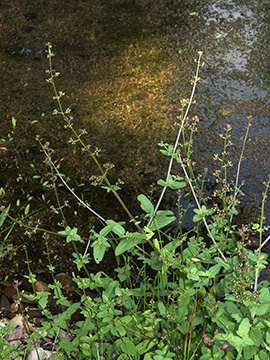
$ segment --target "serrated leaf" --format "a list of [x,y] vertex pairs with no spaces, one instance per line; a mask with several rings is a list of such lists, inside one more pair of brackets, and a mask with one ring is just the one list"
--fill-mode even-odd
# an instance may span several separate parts
[[188,245],[188,247],[190,251],[193,256],[195,255],[199,255],[197,254],[199,253],[197,248],[194,243],[189,242]]
[[[256,328],[251,328],[249,335],[249,336],[252,340],[254,343],[254,345],[258,347],[259,346],[262,344],[263,344],[264,339],[264,335],[261,329],[254,327]],[[267,332],[266,334],[266,340],[267,338]]]
[[244,358],[245,360],[249,360],[254,359],[254,357],[257,353],[257,349],[253,346],[245,346],[243,349]]
[[269,360],[269,352],[265,350],[261,350],[259,353],[259,359],[262,360]]
[[245,345],[247,345],[245,340],[240,337],[236,336],[234,336],[233,339],[230,340],[230,344],[234,346],[238,351],[239,353]]

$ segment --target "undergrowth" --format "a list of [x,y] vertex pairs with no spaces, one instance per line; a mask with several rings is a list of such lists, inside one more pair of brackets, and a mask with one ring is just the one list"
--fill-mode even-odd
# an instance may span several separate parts
[[[0,225],[10,222],[13,228],[18,225],[32,231],[42,232],[47,248],[47,265],[52,277],[50,292],[36,292],[34,285],[37,279],[28,260],[29,274],[25,276],[33,286],[33,295],[23,295],[38,303],[45,319],[38,328],[33,328],[30,336],[31,344],[50,334],[55,340],[50,359],[116,359],[171,360],[246,359],[264,360],[269,359],[270,341],[270,324],[268,316],[270,304],[270,296],[267,281],[259,281],[260,272],[267,266],[267,255],[261,251],[269,239],[263,240],[263,233],[268,229],[264,223],[264,211],[270,179],[265,183],[265,191],[262,198],[261,215],[257,224],[237,226],[238,208],[242,194],[239,181],[241,165],[251,123],[249,118],[233,184],[227,175],[233,165],[227,158],[231,142],[231,126],[227,125],[221,137],[223,141],[223,151],[214,157],[219,166],[215,172],[216,186],[211,196],[205,197],[204,190],[207,173],[197,176],[192,158],[192,144],[199,118],[188,118],[199,76],[202,52],[198,56],[196,74],[192,83],[192,91],[189,99],[181,101],[175,144],[159,143],[161,153],[170,159],[166,178],[157,182],[161,190],[160,198],[155,206],[144,194],[138,196],[142,214],[140,219],[134,217],[120,196],[121,180],[113,185],[109,179],[110,165],[100,163],[99,150],[84,143],[82,136],[86,131],[75,131],[70,109],[63,109],[61,99],[64,93],[56,89],[55,78],[59,75],[52,67],[53,48],[48,44],[47,54],[49,62],[48,83],[52,85],[57,106],[53,114],[62,118],[65,128],[73,134],[70,143],[79,146],[84,154],[90,155],[100,172],[100,176],[91,177],[91,181],[112,193],[125,211],[129,219],[119,222],[105,218],[99,214],[69,186],[68,180],[60,171],[60,164],[55,159],[54,151],[48,141],[36,136],[45,157],[45,163],[51,174],[51,185],[55,192],[60,228],[56,236],[64,237],[67,243],[72,243],[74,250],[72,254],[74,265],[73,280],[76,284],[77,301],[70,302],[60,283],[55,277],[55,270],[47,239],[50,229],[43,229],[38,223],[34,228],[25,221],[29,207],[19,219],[12,216],[13,203],[2,207]],[[59,182],[69,190],[76,200],[98,218],[101,224],[100,229],[89,229],[89,239],[82,238],[79,229],[72,226],[72,219],[66,218],[65,209],[58,195]],[[89,271],[90,262],[101,263],[108,248],[114,252],[116,265],[113,274]],[[165,191],[172,191],[178,195],[178,219],[174,211],[160,209]],[[190,207],[192,202],[194,228],[187,232],[182,227],[182,223]],[[1,339],[2,354],[20,354],[24,350],[15,348]],[[251,234],[259,239],[259,246],[255,251],[248,247]],[[52,296],[59,309],[57,313],[52,312],[49,305]],[[177,222],[177,229],[171,233],[167,231],[169,224]],[[188,200],[186,209],[181,205],[184,198]],[[2,328],[1,333],[9,332],[10,328]],[[172,173],[173,162],[176,166],[176,174]]]

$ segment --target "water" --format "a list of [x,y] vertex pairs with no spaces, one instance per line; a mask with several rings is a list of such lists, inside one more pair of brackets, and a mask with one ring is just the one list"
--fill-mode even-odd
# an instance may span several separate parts
[[[201,116],[200,130],[195,147],[195,157],[197,161],[197,166],[202,170],[206,167],[213,171],[215,165],[211,159],[211,154],[220,152],[221,148],[218,139],[220,133],[224,133],[225,124],[232,124],[232,138],[234,145],[230,150],[233,162],[237,164],[242,144],[239,140],[240,136],[244,135],[248,117],[252,115],[253,119],[250,134],[252,141],[248,143],[245,154],[247,158],[242,165],[240,179],[245,181],[244,192],[246,196],[242,203],[240,217],[241,221],[248,223],[257,220],[260,213],[261,194],[264,189],[263,183],[268,179],[269,169],[269,72],[270,65],[269,60],[269,3],[254,1],[242,2],[226,1],[209,1],[198,7],[195,13],[189,15],[197,18],[194,28],[190,29],[189,38],[182,41],[180,34],[176,36],[179,40],[179,49],[186,49],[186,53],[190,53],[195,49],[203,50],[205,66],[201,73],[202,80],[198,90],[196,112]],[[268,203],[266,209],[266,215],[269,220],[270,210]]]
[[[76,129],[86,128],[89,134],[83,139],[102,149],[100,159],[103,163],[113,162],[115,166],[110,175],[113,182],[120,178],[126,182],[121,193],[126,202],[137,212],[136,196],[142,192],[146,193],[152,184],[165,175],[166,159],[160,156],[157,143],[162,140],[172,142],[175,136],[174,124],[180,100],[189,96],[191,89],[190,81],[195,71],[197,51],[203,51],[205,65],[200,74],[201,80],[196,93],[197,104],[191,109],[191,115],[200,115],[199,132],[194,141],[194,153],[197,163],[197,170],[214,169],[212,155],[221,149],[219,135],[228,124],[232,125],[233,145],[230,156],[236,164],[241,148],[240,136],[244,134],[248,116],[252,115],[254,119],[250,134],[252,138],[246,149],[246,159],[242,165],[241,178],[246,184],[243,189],[246,195],[242,205],[239,221],[248,222],[258,219],[262,191],[269,172],[269,82],[270,78],[269,49],[269,25],[270,11],[268,1],[144,1],[109,0],[99,1],[29,1],[25,4],[14,0],[7,4],[1,3],[2,15],[1,76],[2,92],[0,96],[1,132],[1,146],[11,152],[2,149],[1,182],[13,201],[20,198],[20,204],[11,206],[13,215],[22,214],[28,202],[27,193],[34,197],[30,208],[42,207],[43,227],[58,231],[58,217],[51,212],[50,205],[56,206],[52,190],[41,186],[42,177],[49,180],[48,169],[44,167],[42,154],[35,138],[37,133],[55,149],[55,157],[62,159],[61,171],[71,178],[70,185],[103,216],[120,220],[123,216],[111,195],[89,185],[89,176],[97,173],[90,159],[82,155],[78,146],[71,147],[67,145],[70,135],[64,130],[62,120],[51,116],[54,105],[52,90],[45,81],[45,70],[48,66],[45,51],[47,40],[53,44],[55,53],[54,66],[62,74],[57,83],[58,89],[67,92],[62,103],[72,109]],[[83,236],[87,236],[90,227],[96,223],[92,216],[80,208],[64,188],[60,188],[61,200],[69,199],[71,208],[67,210],[70,226],[79,226]],[[39,258],[46,245],[39,235],[33,234],[27,239],[19,229],[14,229],[10,238],[15,247],[27,242],[32,258]],[[60,270],[69,266],[71,249],[57,238],[49,238]],[[11,266],[18,268],[18,259],[24,258],[24,252],[19,248],[17,257],[4,258],[6,269]],[[174,206],[172,195],[166,198],[164,206]],[[11,116],[17,119],[16,128],[12,134]],[[29,225],[35,224],[40,215],[33,215]],[[47,206],[42,199],[42,194],[51,200]],[[270,210],[267,203],[266,216],[270,219]],[[35,266],[44,267],[43,260]],[[141,99],[140,93],[147,94]]]

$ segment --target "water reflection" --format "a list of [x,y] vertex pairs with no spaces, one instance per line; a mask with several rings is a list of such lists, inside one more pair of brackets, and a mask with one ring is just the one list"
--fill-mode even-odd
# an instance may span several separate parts
[[[217,138],[227,123],[232,124],[233,128],[233,136],[235,146],[231,151],[235,163],[240,151],[241,141],[239,141],[240,136],[244,134],[248,116],[252,115],[254,119],[251,131],[252,142],[248,144],[246,151],[247,159],[243,164],[241,174],[246,183],[244,191],[247,195],[243,203],[242,211],[243,221],[257,220],[259,212],[259,199],[264,188],[263,183],[267,178],[270,171],[269,142],[269,69],[269,44],[267,40],[269,33],[269,4],[265,2],[249,1],[242,2],[230,1],[209,1],[197,9],[199,19],[188,40],[181,41],[181,46],[187,48],[190,52],[194,49],[203,49],[204,55],[205,67],[201,73],[202,82],[199,89],[198,104],[195,109],[201,117],[201,128],[195,145],[196,153],[201,155],[196,159],[201,170],[205,167],[212,169],[211,154],[216,153],[219,148]],[[268,205],[266,210],[268,219],[270,219],[270,208]]]
[[[103,148],[102,159],[114,162],[117,170],[112,176],[124,178],[126,182],[123,193],[128,203],[135,203],[136,193],[143,191],[160,176],[164,176],[165,160],[160,160],[159,150],[155,144],[161,140],[173,141],[174,124],[180,98],[186,98],[190,91],[190,81],[195,67],[193,60],[200,49],[204,52],[205,65],[200,75],[202,80],[197,93],[197,104],[192,111],[193,115],[198,114],[201,118],[200,129],[194,144],[198,169],[213,168],[212,154],[220,150],[219,136],[228,122],[233,125],[234,146],[231,150],[235,163],[241,147],[240,137],[243,133],[249,115],[253,115],[252,140],[246,149],[247,160],[243,163],[241,176],[246,182],[245,188],[246,198],[241,209],[244,221],[254,220],[258,215],[263,184],[270,170],[269,143],[269,22],[270,16],[269,1],[243,1],[153,0],[55,1],[35,1],[21,2],[14,0],[7,4],[1,3],[3,36],[0,53],[2,68],[1,75],[2,93],[0,97],[1,137],[6,138],[10,130],[11,117],[15,116],[18,121],[14,143],[10,142],[11,152],[15,143],[19,167],[15,169],[12,164],[1,163],[1,182],[13,187],[23,202],[25,191],[31,191],[37,199],[40,195],[39,183],[25,184],[15,181],[21,173],[28,180],[44,172],[42,157],[34,140],[37,133],[45,140],[49,139],[63,161],[64,172],[71,176],[74,188],[87,180],[94,170],[88,159],[82,159],[78,151],[72,160],[67,145],[70,135],[63,130],[63,124],[50,115],[54,107],[51,90],[44,81],[47,62],[44,45],[48,40],[54,45],[56,54],[53,65],[62,73],[59,89],[68,93],[63,104],[71,107],[78,128],[85,127],[89,133],[87,141]],[[97,206],[105,217],[108,207],[104,208],[104,203],[110,203],[110,216],[117,217],[118,212],[108,195],[86,186],[84,195]],[[82,221],[87,235],[91,222],[85,216],[72,218],[74,227]],[[51,213],[43,215],[45,224],[49,227],[57,223]],[[141,101],[135,96],[140,93],[147,93],[147,98]],[[266,210],[270,220],[269,205]],[[31,162],[36,168],[28,168]],[[21,241],[14,236],[14,241]]]

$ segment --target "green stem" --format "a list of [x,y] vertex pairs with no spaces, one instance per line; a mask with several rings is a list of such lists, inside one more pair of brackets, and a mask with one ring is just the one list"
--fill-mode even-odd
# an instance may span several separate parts
[[254,288],[254,292],[258,291],[257,290],[258,281],[259,273],[259,266],[261,253],[262,245],[262,237],[263,229],[264,215],[264,211],[267,195],[269,189],[270,183],[270,174],[269,177],[268,182],[267,182],[265,191],[263,194],[262,204],[261,211],[260,221],[259,234],[259,241],[258,256],[256,268]]

